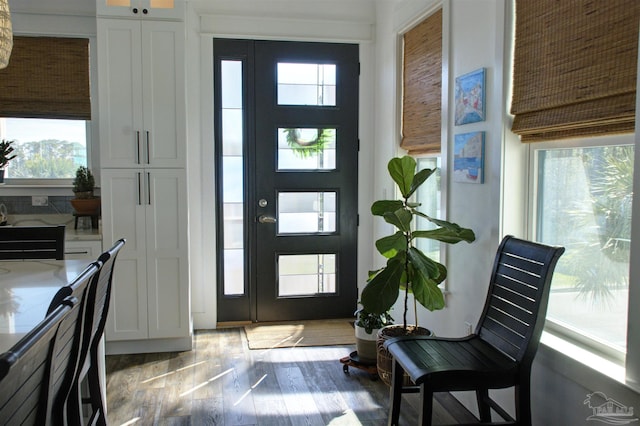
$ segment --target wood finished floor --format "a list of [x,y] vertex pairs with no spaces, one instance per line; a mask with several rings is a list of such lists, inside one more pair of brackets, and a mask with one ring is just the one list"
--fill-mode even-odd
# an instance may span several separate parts
[[[188,352],[107,356],[107,379],[108,420],[110,425],[279,425],[385,425],[387,420],[388,387],[380,380],[372,380],[369,374],[361,370],[350,368],[348,374],[344,374],[340,359],[354,350],[353,346],[305,347],[264,350],[249,350],[243,328],[239,327],[195,332],[194,350]],[[445,393],[434,405],[434,424],[453,423],[470,420],[463,407]],[[413,425],[417,423],[417,395],[410,394],[403,397],[401,425]]]

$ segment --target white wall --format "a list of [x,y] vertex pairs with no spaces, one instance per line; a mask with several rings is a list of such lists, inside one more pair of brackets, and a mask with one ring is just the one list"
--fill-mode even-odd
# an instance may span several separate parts
[[[486,118],[484,122],[455,126],[451,115],[443,114],[443,142],[452,153],[454,134],[485,130],[485,183],[480,185],[457,183],[451,181],[451,156],[444,153],[443,173],[446,181],[447,219],[473,229],[478,240],[471,244],[462,243],[448,247],[446,255],[448,269],[446,309],[431,313],[422,308],[417,316],[420,325],[430,328],[439,336],[459,336],[467,333],[465,322],[477,323],[487,291],[490,271],[496,249],[502,236],[506,234],[524,235],[524,195],[526,182],[521,171],[527,160],[526,150],[510,130],[511,118],[509,114],[513,15],[513,1],[479,0],[445,0],[443,4],[444,86],[448,87],[443,104],[453,105],[454,78],[482,67],[486,68]],[[536,425],[571,425],[586,424],[591,411],[583,402],[589,392],[600,391],[628,406],[640,407],[640,394],[596,371],[599,366],[588,367],[543,344],[539,350],[532,370],[533,420]],[[379,1],[377,50],[380,57],[391,61],[397,54],[396,41],[403,22],[411,21],[410,15],[421,16],[433,8],[434,1],[420,0],[402,0],[393,6],[383,1]],[[386,60],[378,63],[378,96],[376,122],[389,122],[389,117],[397,114],[395,92],[389,89],[392,85],[387,79],[397,74],[388,72],[389,65]],[[384,164],[393,153],[388,144],[397,142],[397,138],[388,138],[387,129],[376,128],[376,164]],[[492,394],[513,412],[512,389]],[[467,393],[456,393],[457,397],[475,412],[475,397]],[[374,232],[376,239],[388,232],[380,223],[374,223]],[[376,182],[375,196],[379,198],[387,186]],[[402,310],[397,305],[394,311],[397,318]],[[640,212],[640,206],[635,202],[635,213]]]

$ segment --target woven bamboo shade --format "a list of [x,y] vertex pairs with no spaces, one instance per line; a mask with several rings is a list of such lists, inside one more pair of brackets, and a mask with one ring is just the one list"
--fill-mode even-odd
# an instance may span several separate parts
[[440,10],[427,18],[404,35],[403,94],[402,127],[403,136],[400,146],[412,155],[427,153],[439,153],[441,149],[441,89],[442,67],[442,11]]
[[0,69],[5,68],[8,64],[12,49],[13,43],[12,25],[11,20],[8,0],[0,0]]
[[89,74],[89,48],[88,39],[39,37],[23,37],[15,36],[10,65],[5,69],[0,71],[0,116],[7,117],[74,119],[89,120],[91,116]]
[[638,50],[638,30],[640,18],[640,0],[593,1],[589,0],[528,0],[516,2],[516,27],[514,60],[513,95],[511,113],[515,115],[512,130],[521,136],[522,142],[530,142],[634,131],[636,81]]

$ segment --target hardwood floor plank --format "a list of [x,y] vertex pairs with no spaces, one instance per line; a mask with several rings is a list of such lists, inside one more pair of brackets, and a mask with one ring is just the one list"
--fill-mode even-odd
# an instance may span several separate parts
[[[110,425],[207,425],[230,426],[248,425],[271,426],[323,425],[340,426],[382,426],[387,424],[387,410],[390,389],[380,380],[374,380],[367,372],[350,367],[346,375],[339,360],[355,349],[352,345],[317,347],[298,347],[267,350],[249,350],[243,327],[196,331],[194,338],[194,350],[186,352],[111,356],[107,356],[107,391],[108,419]],[[437,395],[434,405],[434,424],[453,423],[457,421],[471,422],[470,413],[449,394]],[[413,425],[417,420],[418,394],[404,395],[400,424]]]

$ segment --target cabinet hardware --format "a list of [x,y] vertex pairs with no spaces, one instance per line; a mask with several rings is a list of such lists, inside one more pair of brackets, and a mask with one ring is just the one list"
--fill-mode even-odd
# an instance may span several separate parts
[[138,8],[135,8],[135,6],[132,10],[133,13],[136,14],[138,13]]
[[141,173],[139,172],[137,173],[138,187],[138,205],[142,205],[142,188]]
[[150,132],[148,131],[146,131],[146,163],[149,164],[150,164]]
[[150,176],[150,172],[147,172],[147,187],[148,205],[151,205],[151,187]]
[[136,163],[139,164],[140,164],[140,131],[136,131]]

